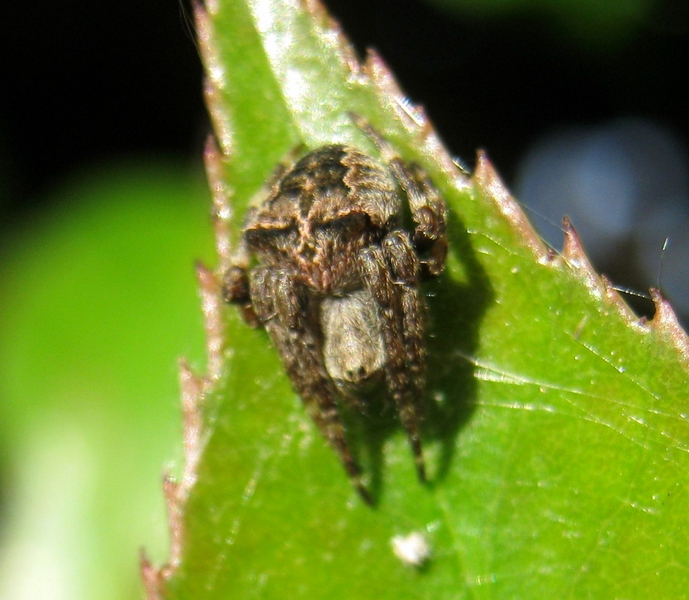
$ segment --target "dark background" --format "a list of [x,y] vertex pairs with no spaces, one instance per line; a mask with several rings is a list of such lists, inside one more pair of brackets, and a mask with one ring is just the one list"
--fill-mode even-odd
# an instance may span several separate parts
[[[689,71],[689,12],[683,3],[659,2],[651,14],[612,41],[589,39],[563,29],[561,21],[546,15],[518,13],[486,19],[459,17],[415,0],[332,0],[327,4],[361,52],[372,45],[384,56],[411,99],[424,104],[451,151],[472,165],[476,148],[486,148],[508,185],[514,183],[515,171],[527,147],[540,135],[558,125],[592,124],[619,116],[640,115],[664,125],[686,143],[689,138],[689,121],[684,83]],[[28,210],[39,208],[46,192],[65,175],[89,164],[123,156],[154,154],[183,155],[197,161],[208,126],[201,95],[202,70],[193,39],[189,4],[170,1],[95,3],[91,0],[71,0],[67,2],[15,3],[5,8],[0,45],[0,235]]]

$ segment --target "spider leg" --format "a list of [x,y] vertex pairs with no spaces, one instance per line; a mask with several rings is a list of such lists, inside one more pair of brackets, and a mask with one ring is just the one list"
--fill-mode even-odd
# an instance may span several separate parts
[[419,263],[410,239],[401,231],[394,231],[385,238],[381,247],[371,246],[361,251],[359,264],[364,281],[376,299],[381,309],[381,325],[387,356],[385,372],[388,388],[398,411],[401,423],[407,432],[419,479],[425,482],[426,476],[419,425],[422,419],[421,403],[423,396],[424,370],[425,358],[423,340],[423,313],[418,291]]
[[385,138],[378,133],[369,123],[357,115],[352,114],[352,118],[359,128],[366,133],[379,150],[383,159],[388,165],[391,172],[407,196],[415,228],[413,241],[417,253],[421,255],[422,274],[425,278],[438,275],[443,270],[447,253],[446,226],[446,203],[426,173],[418,164],[405,162]]
[[249,261],[249,254],[246,243],[243,237],[233,258],[232,264],[226,269],[222,275],[222,285],[223,297],[226,302],[239,305],[243,319],[249,325],[253,327],[258,327],[260,322],[252,303],[250,291],[248,271]]
[[336,451],[353,486],[367,503],[371,504],[372,500],[362,481],[360,468],[355,460],[346,438],[337,403],[338,395],[334,384],[328,374],[323,361],[321,343],[317,322],[307,316],[318,313],[309,309],[309,303],[313,302],[302,285],[297,282],[292,274],[284,270],[268,267],[257,267],[250,274],[250,291],[256,313],[268,332],[295,389],[321,433]]
[[411,376],[411,384],[414,392],[413,397],[420,401],[424,394],[425,362],[425,353],[424,334],[425,328],[423,304],[418,289],[418,284],[420,273],[420,264],[408,234],[398,230],[390,233],[382,242],[383,251],[396,285],[401,301],[402,327],[407,369]]
[[[251,260],[251,252],[245,235],[241,235],[235,249],[228,249],[221,253],[226,264],[222,266],[223,295],[226,302],[239,305],[244,322],[256,328],[260,323],[253,306],[250,291],[248,272]],[[291,165],[302,146],[298,146],[287,154],[275,168],[267,181],[250,200],[244,219],[242,231],[246,231],[255,224],[258,216],[259,208],[272,196],[276,194],[280,180]],[[206,152],[206,168],[212,189],[220,191],[218,200],[214,198],[216,218],[225,220],[224,235],[229,237],[229,216],[231,212],[227,198],[227,187],[220,177],[221,172],[217,156],[218,152],[211,139]]]

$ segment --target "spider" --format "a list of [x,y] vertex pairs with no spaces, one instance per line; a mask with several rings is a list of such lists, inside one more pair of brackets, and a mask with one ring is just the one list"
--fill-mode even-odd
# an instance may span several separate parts
[[[372,502],[347,439],[339,403],[363,408],[360,392],[371,382],[382,379],[408,437],[420,481],[426,478],[420,431],[425,365],[424,308],[419,286],[422,280],[437,276],[443,270],[447,251],[445,202],[420,166],[403,161],[389,143],[362,118],[351,116],[378,148],[384,164],[355,148],[344,145],[325,145],[307,153],[298,161],[278,166],[272,178],[253,200],[245,218],[241,239],[230,268],[222,276],[225,301],[240,305],[246,322],[266,329],[294,386],[315,424],[338,455],[352,484],[366,502]],[[403,195],[407,201],[413,225],[411,232],[403,226]]]

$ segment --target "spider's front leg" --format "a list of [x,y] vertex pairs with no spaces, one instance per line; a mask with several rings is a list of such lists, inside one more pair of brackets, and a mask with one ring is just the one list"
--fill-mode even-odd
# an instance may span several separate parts
[[255,312],[259,320],[265,327],[277,351],[295,390],[300,396],[311,417],[323,435],[338,454],[352,484],[366,502],[370,504],[372,500],[361,479],[361,471],[355,460],[347,440],[337,404],[337,392],[324,364],[321,338],[318,327],[318,308],[302,284],[298,283],[290,272],[280,269],[268,267],[257,267],[250,273],[249,286]]
[[381,326],[387,357],[385,370],[387,385],[398,411],[400,420],[408,435],[419,479],[425,481],[426,477],[420,432],[420,424],[423,418],[421,405],[424,389],[425,354],[423,342],[423,310],[418,290],[420,264],[409,236],[404,231],[392,231],[383,241],[382,246],[370,246],[361,252],[359,263],[363,279],[381,308]]
[[235,262],[222,274],[223,280],[222,284],[223,296],[225,302],[239,305],[243,319],[249,325],[253,327],[257,327],[261,324],[253,306],[249,286],[249,278],[247,270],[249,261],[248,256],[248,252],[245,251],[246,259],[239,258],[235,257]]
[[418,164],[405,162],[385,138],[378,133],[368,122],[356,115],[351,115],[355,122],[371,139],[377,147],[390,170],[407,197],[415,227],[413,239],[415,249],[420,258],[422,269],[421,275],[425,278],[439,275],[444,268],[448,247],[446,236],[447,209],[445,201],[426,173]]
[[390,163],[392,172],[407,195],[413,219],[415,224],[414,239],[414,247],[419,256],[425,278],[434,277],[440,274],[444,268],[448,250],[448,244],[446,236],[446,206],[444,200],[424,170],[416,163],[406,163],[398,157]]

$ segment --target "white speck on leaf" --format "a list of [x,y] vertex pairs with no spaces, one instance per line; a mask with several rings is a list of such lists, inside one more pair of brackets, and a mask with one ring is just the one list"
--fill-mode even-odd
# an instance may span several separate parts
[[424,535],[418,532],[412,532],[405,536],[399,535],[392,537],[391,542],[393,552],[406,566],[419,567],[423,565],[429,558],[431,553],[430,545]]

